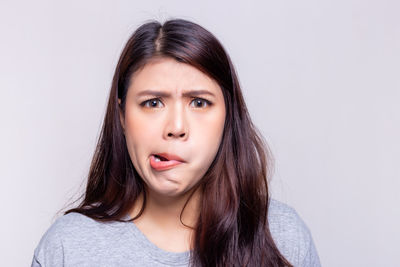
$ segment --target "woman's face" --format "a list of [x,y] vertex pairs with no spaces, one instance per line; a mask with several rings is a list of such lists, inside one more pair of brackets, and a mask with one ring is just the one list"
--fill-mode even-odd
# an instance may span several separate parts
[[[150,192],[166,196],[179,196],[189,191],[204,175],[215,157],[221,142],[225,119],[225,106],[223,94],[218,84],[209,77],[194,67],[171,58],[161,58],[147,64],[133,75],[127,92],[125,113],[120,116],[125,133],[127,147],[132,163],[146,184]],[[160,154],[164,159],[154,156]]]

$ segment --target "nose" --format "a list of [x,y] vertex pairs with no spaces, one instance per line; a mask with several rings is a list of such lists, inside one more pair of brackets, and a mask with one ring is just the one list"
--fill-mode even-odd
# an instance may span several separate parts
[[186,120],[185,112],[183,107],[182,106],[182,105],[177,104],[168,111],[167,115],[166,124],[164,132],[164,138],[167,139],[177,139],[186,140],[188,137],[188,126]]

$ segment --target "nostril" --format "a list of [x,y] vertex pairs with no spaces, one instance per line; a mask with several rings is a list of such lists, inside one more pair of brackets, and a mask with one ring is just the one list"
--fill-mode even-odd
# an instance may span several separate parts
[[[168,133],[169,138],[170,137],[174,135],[172,133]],[[185,133],[183,133],[178,136],[183,137],[185,136]]]

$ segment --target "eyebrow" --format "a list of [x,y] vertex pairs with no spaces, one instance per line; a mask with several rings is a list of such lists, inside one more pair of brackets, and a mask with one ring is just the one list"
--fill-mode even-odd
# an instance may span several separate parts
[[[167,98],[171,96],[171,94],[166,92],[161,91],[149,90],[145,90],[138,93],[138,96],[143,96],[150,95],[160,97],[165,97]],[[183,93],[183,96],[186,97],[192,96],[207,95],[214,96],[215,98],[215,95],[209,91],[205,90],[191,90]]]

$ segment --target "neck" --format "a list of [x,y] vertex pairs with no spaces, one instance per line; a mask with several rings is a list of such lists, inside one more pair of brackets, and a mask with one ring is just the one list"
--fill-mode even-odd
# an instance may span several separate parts
[[[146,206],[141,216],[134,221],[136,222],[146,222],[166,230],[171,229],[189,230],[188,226],[194,228],[198,219],[200,199],[200,188],[197,188],[194,193],[192,190],[181,196],[164,196],[155,192],[150,190],[146,190]],[[143,191],[139,196],[134,206],[133,212],[130,214],[134,217],[138,214],[143,204]]]

